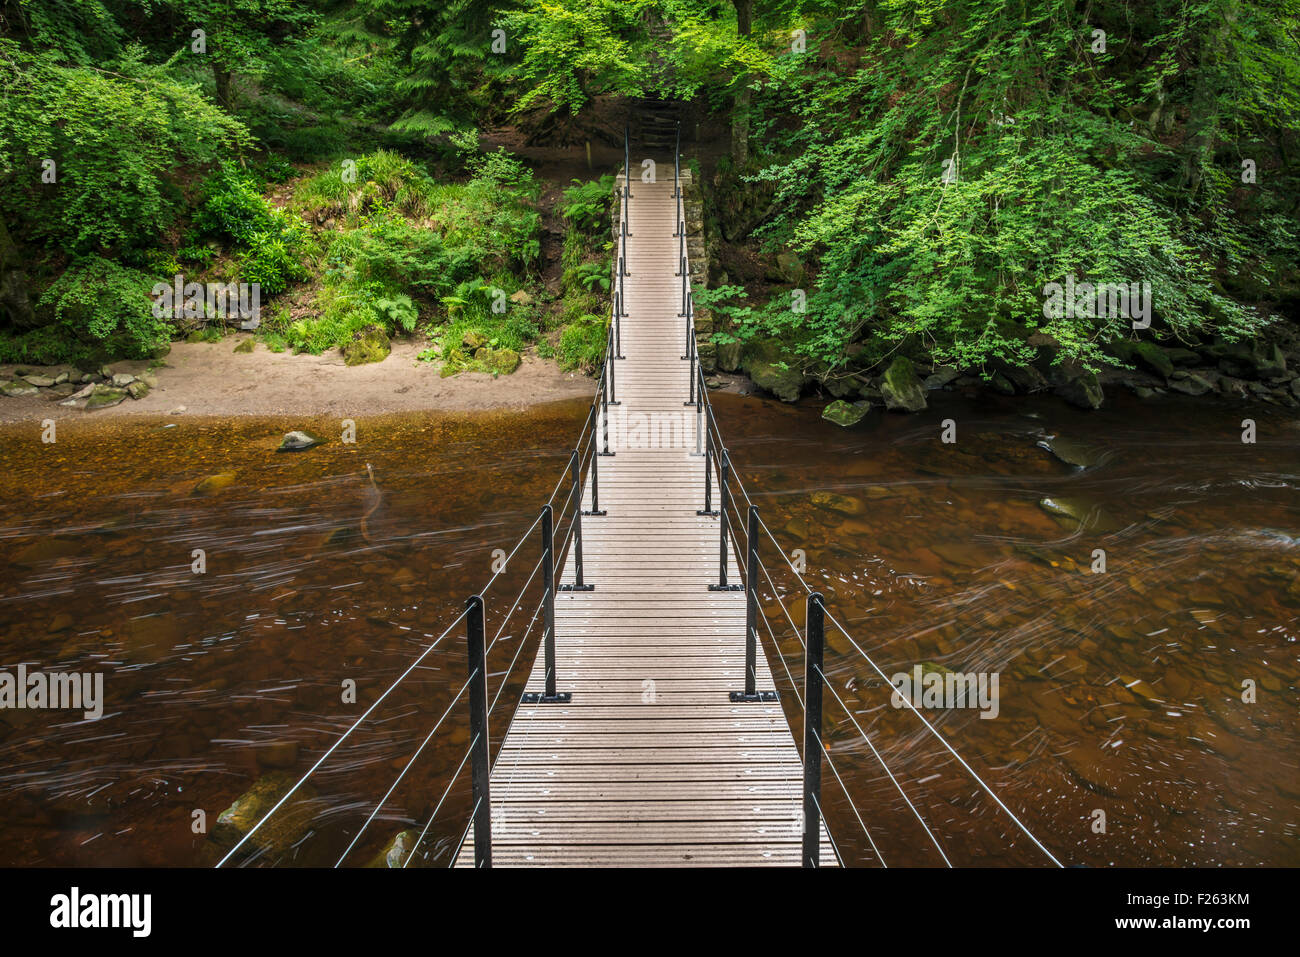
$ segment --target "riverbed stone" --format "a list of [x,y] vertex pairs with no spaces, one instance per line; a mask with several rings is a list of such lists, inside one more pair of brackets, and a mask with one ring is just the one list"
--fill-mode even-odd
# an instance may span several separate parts
[[144,398],[149,393],[149,388],[147,384],[138,379],[127,385],[126,390],[131,398],[136,400]]
[[117,388],[102,384],[96,384],[90,394],[86,399],[84,407],[88,412],[111,407],[119,404],[127,398],[128,392],[123,388]]
[[136,377],[128,373],[115,373],[111,379],[112,386],[119,389],[123,389],[127,386],[136,381]]
[[902,356],[897,356],[882,377],[880,384],[880,392],[887,408],[891,410],[914,412],[927,408],[927,401],[925,389],[910,360]]
[[277,853],[286,851],[306,833],[316,812],[314,800],[316,793],[308,783],[304,785],[271,817],[254,831],[258,824],[294,786],[296,779],[286,772],[276,771],[264,775],[219,815],[209,834],[210,841],[227,851],[252,831],[246,848]]
[[47,388],[55,384],[53,378],[45,375],[35,374],[22,376],[22,379],[30,385],[39,388]]
[[1084,469],[1094,466],[1100,461],[1101,453],[1093,447],[1065,436],[1050,436],[1037,442],[1037,446],[1048,451],[1065,464]]
[[191,494],[197,496],[205,496],[214,494],[234,484],[236,480],[236,474],[232,472],[225,472],[208,476],[200,480],[194,487]]
[[850,427],[861,421],[869,411],[870,407],[869,403],[865,402],[850,403],[843,400],[836,400],[825,407],[821,417],[843,427]]
[[823,509],[846,515],[857,515],[865,512],[865,505],[860,499],[822,490],[812,492],[809,500],[813,505]]
[[286,452],[303,451],[324,443],[324,438],[309,430],[300,429],[290,431],[284,435],[277,449],[278,452]]
[[412,829],[408,829],[398,833],[371,861],[366,867],[376,868],[398,869],[404,866],[407,858],[415,849],[418,839],[418,832]]
[[5,383],[0,389],[0,393],[7,397],[19,397],[37,394],[40,390],[36,387],[30,385],[23,381],[19,380]]

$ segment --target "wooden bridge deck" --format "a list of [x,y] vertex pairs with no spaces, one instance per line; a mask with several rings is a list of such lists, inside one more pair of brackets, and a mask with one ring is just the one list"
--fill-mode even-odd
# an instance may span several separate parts
[[[687,408],[690,363],[681,360],[685,347],[684,321],[676,316],[680,299],[673,185],[634,184],[630,210],[628,305],[616,374],[619,420],[656,415],[690,428],[670,447],[628,449],[612,443],[616,454],[599,461],[600,506],[608,515],[584,518],[584,573],[594,592],[559,592],[555,605],[557,690],[573,693],[571,704],[519,704],[491,772],[493,866],[576,866],[789,865],[800,864],[802,764],[780,703],[730,703],[728,692],[744,689],[745,593],[708,591],[706,585],[717,580],[719,519],[695,514],[703,502],[704,462],[694,451],[693,416]],[[544,690],[544,660],[540,648],[526,690]],[[761,646],[757,658],[757,688],[774,689]],[[457,866],[473,866],[473,831],[462,845]],[[821,861],[832,865],[837,859],[822,826]],[[558,581],[574,581],[572,552]],[[733,556],[728,580],[742,581]]]

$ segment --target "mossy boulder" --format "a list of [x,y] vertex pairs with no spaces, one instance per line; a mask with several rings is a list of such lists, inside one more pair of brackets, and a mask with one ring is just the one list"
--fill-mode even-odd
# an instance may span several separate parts
[[1219,369],[1225,374],[1238,378],[1267,379],[1281,377],[1286,371],[1286,359],[1279,346],[1253,342],[1219,343],[1204,350],[1206,355],[1218,361]]
[[479,350],[487,346],[489,341],[488,337],[482,333],[475,330],[470,330],[463,335],[461,344],[467,354],[473,354]]
[[926,390],[911,361],[905,357],[900,356],[895,358],[882,377],[879,388],[886,407],[891,410],[914,412],[927,408]]
[[7,397],[18,397],[37,394],[39,389],[22,381],[13,381],[11,382],[5,382],[0,388],[0,393]]
[[239,354],[244,354],[253,353],[255,346],[255,339],[250,337],[241,341],[234,347],[233,352]]
[[142,399],[149,393],[150,389],[147,383],[142,380],[138,379],[126,385],[126,390],[132,399]]
[[391,345],[387,334],[383,328],[375,324],[370,324],[355,333],[352,341],[343,346],[342,351],[346,365],[351,366],[382,361],[391,353]]
[[822,418],[844,427],[850,427],[861,421],[869,411],[870,405],[866,402],[850,403],[843,400],[837,400],[830,403],[823,409]]
[[743,369],[756,386],[770,393],[785,402],[796,402],[800,396],[807,377],[802,372],[789,366],[782,344],[775,340],[766,340],[750,345],[743,362]]
[[119,404],[127,398],[128,394],[125,388],[116,388],[98,383],[86,400],[85,409],[91,411],[111,407]]
[[481,348],[475,354],[475,359],[482,364],[486,371],[496,374],[509,374],[515,371],[520,365],[522,360],[520,354],[514,350],[507,348]]

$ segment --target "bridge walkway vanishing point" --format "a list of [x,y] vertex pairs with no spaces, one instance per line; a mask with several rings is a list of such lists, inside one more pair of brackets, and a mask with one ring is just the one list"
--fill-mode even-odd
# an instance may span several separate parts
[[[703,458],[694,453],[691,365],[682,358],[688,349],[679,296],[676,186],[672,183],[632,184],[621,360],[615,358],[619,422],[648,424],[646,449],[621,446],[599,466],[599,505],[608,514],[583,520],[585,578],[595,590],[559,593],[555,605],[556,690],[573,694],[570,703],[523,703],[510,724],[490,776],[493,865],[799,865],[802,835],[802,761],[778,701],[729,701],[745,680],[746,594],[708,589],[718,573],[720,517],[699,515],[705,492]],[[541,647],[525,691],[543,693],[547,667]],[[756,656],[757,689],[775,692],[762,650]],[[465,840],[457,864],[473,864],[473,836]],[[561,579],[574,581],[576,555],[571,548]],[[836,861],[823,825],[821,861]],[[741,580],[735,556],[728,554],[729,581]]]
[[[836,629],[853,652],[858,672],[889,696],[890,680],[788,558],[732,466],[707,393],[696,340],[680,149],[675,152],[673,183],[627,183],[631,165],[626,131],[611,316],[598,388],[566,470],[535,520],[464,608],[422,651],[217,863],[253,864],[268,851],[260,831],[277,813],[301,813],[294,796],[435,650],[464,638],[467,679],[355,832],[334,865],[346,863],[391,800],[402,803],[399,820],[426,819],[416,838],[403,831],[397,860],[467,866],[835,865],[848,863],[824,822],[821,784],[824,764],[862,834],[862,860],[888,866],[836,762],[856,759],[850,748],[861,744],[884,773],[944,864],[954,864],[908,791],[890,769],[871,738],[822,666],[826,626]],[[451,715],[468,706],[470,740],[465,754],[437,798],[412,784],[402,796],[397,790]],[[1051,865],[1063,866],[905,695],[901,703]],[[445,835],[459,823],[439,816],[464,774],[471,778],[470,820],[456,849],[446,856]],[[513,602],[490,593],[530,542],[540,527],[539,557]],[[774,557],[805,602],[800,628],[763,556]],[[537,630],[537,656],[519,700],[507,695],[519,657]],[[825,707],[834,708],[846,745],[832,754],[821,739]],[[791,698],[779,702],[763,644],[773,654]],[[779,645],[797,640],[804,666],[797,676]],[[513,710],[494,763],[491,728]],[[801,749],[796,749],[786,709],[801,717]],[[484,615],[489,597],[498,613],[489,642]],[[503,637],[517,646],[508,664],[497,644]],[[523,599],[541,594],[529,621]]]

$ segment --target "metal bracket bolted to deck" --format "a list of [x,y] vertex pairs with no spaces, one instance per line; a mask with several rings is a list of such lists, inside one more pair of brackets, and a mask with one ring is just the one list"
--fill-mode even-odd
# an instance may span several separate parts
[[589,583],[584,585],[570,584],[562,584],[557,587],[557,591],[562,592],[589,592],[595,590],[595,585]]
[[521,703],[525,704],[560,703],[570,703],[572,699],[572,693],[566,692],[558,692],[554,695],[548,695],[538,692],[526,692],[521,697]]
[[752,694],[747,694],[743,692],[736,692],[734,691],[729,693],[729,700],[733,703],[760,702],[776,702],[778,698],[776,691],[763,691]]
[[708,591],[740,591],[744,590],[744,585],[737,583],[723,585],[719,584],[712,584],[708,585]]

